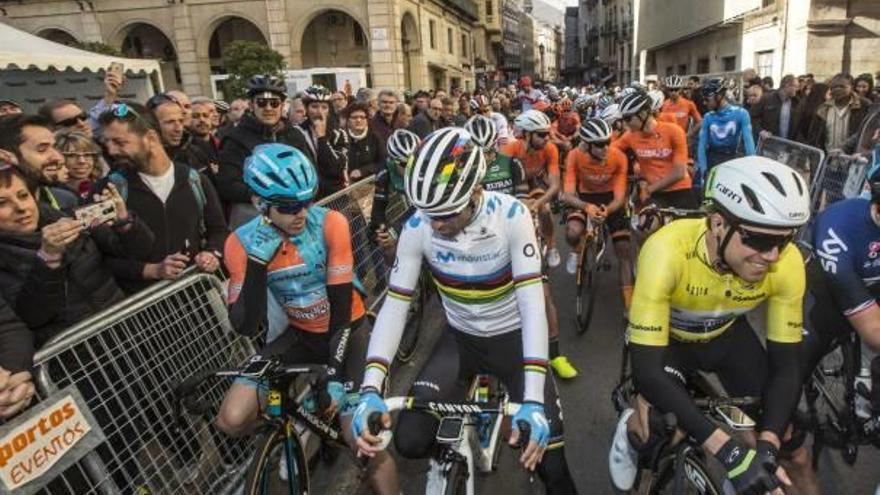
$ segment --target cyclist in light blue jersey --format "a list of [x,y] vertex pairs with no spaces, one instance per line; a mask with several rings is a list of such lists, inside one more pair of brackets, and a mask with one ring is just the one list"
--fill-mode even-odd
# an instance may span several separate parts
[[697,151],[696,175],[694,179],[694,187],[698,187],[702,182],[702,178],[716,165],[744,155],[738,151],[741,142],[746,156],[755,154],[755,146],[752,135],[750,114],[741,107],[729,103],[726,98],[726,81],[722,78],[715,78],[706,82],[702,89],[702,96],[707,109],[712,110],[705,115],[700,127]]

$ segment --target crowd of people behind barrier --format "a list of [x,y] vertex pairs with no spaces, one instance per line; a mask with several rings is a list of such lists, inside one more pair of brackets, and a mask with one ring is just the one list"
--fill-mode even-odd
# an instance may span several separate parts
[[[66,328],[159,280],[176,279],[190,265],[209,273],[220,269],[227,234],[259,214],[243,178],[243,165],[256,146],[267,143],[286,143],[300,150],[314,164],[318,174],[318,197],[326,197],[386,168],[388,139],[396,129],[408,129],[421,138],[443,127],[462,126],[478,113],[495,123],[498,150],[515,140],[514,119],[527,110],[543,111],[552,121],[550,139],[563,155],[577,146],[579,125],[588,118],[600,117],[621,134],[623,117],[613,112],[621,97],[636,91],[652,96],[657,114],[684,125],[692,148],[706,146],[712,162],[713,138],[699,137],[703,117],[730,104],[707,89],[726,82],[673,78],[622,87],[564,87],[535,83],[527,76],[514,83],[468,92],[458,88],[411,92],[362,88],[354,94],[314,87],[290,96],[282,80],[271,76],[255,76],[250,82],[247,96],[227,102],[171,91],[156,94],[145,102],[118,101],[117,96],[125,82],[117,73],[106,72],[104,97],[88,110],[69,100],[52,101],[35,114],[23,114],[16,102],[0,99],[0,272],[0,418],[11,418],[29,405],[35,392],[30,371],[35,350]],[[755,153],[749,142],[765,135],[779,136],[826,150],[856,151],[860,125],[880,110],[880,95],[871,75],[837,75],[822,83],[810,75],[784,77],[778,85],[747,70],[742,77],[749,136],[743,139],[746,155]],[[82,217],[82,207],[96,202],[108,205],[109,214],[101,218]],[[700,149],[691,156],[700,161]]]

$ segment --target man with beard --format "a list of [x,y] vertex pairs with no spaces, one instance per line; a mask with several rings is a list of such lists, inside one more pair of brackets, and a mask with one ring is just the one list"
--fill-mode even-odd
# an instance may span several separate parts
[[219,153],[220,141],[214,134],[216,127],[216,117],[218,114],[214,101],[208,98],[202,97],[192,99],[192,119],[189,128],[189,132],[192,137],[192,141],[191,146],[198,147],[207,156],[209,161],[208,168],[214,174],[216,173],[219,160]]
[[169,92],[156,94],[147,101],[147,108],[157,122],[160,135],[163,145],[167,154],[173,161],[183,163],[200,172],[210,175],[215,174],[210,164],[217,163],[203,147],[194,144],[193,135],[188,131],[186,115],[182,101]]
[[210,181],[193,169],[183,164],[174,163],[166,152],[155,120],[145,107],[132,103],[113,104],[100,118],[108,153],[114,163],[115,172],[108,177],[126,201],[127,208],[147,224],[155,236],[152,251],[143,261],[117,259],[112,261],[114,274],[121,287],[129,293],[142,289],[157,279],[176,279],[188,265],[194,264],[207,273],[219,269],[219,259],[227,231],[218,195]]

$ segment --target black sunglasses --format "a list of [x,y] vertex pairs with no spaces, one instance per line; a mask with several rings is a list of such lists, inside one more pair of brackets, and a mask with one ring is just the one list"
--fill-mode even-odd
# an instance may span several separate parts
[[274,207],[279,213],[287,215],[295,215],[299,213],[304,209],[308,208],[312,203],[311,199],[307,201],[286,202],[270,203],[270,206]]
[[610,141],[605,141],[601,142],[597,142],[587,143],[595,147],[602,148],[606,148],[610,145]]
[[549,136],[549,132],[547,131],[540,131],[533,133],[537,136],[543,139],[547,138]]
[[782,251],[787,245],[793,241],[795,234],[791,233],[782,235],[765,233],[748,230],[738,226],[737,231],[740,235],[743,244],[748,247],[758,252],[763,253],[769,252],[776,248]]
[[169,102],[175,103],[180,105],[179,100],[172,95],[167,93],[158,93],[154,95],[147,101],[146,106],[148,110],[152,111],[164,103]]
[[273,109],[276,109],[281,106],[282,103],[280,99],[272,98],[256,98],[256,105],[260,108],[264,108],[268,106]]
[[84,112],[72,117],[56,122],[55,125],[61,127],[71,127],[76,125],[82,122],[88,121],[88,115]]

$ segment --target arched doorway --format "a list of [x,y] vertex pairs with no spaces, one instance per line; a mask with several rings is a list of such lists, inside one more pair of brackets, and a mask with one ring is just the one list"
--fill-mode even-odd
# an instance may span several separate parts
[[212,34],[209,42],[208,55],[212,74],[226,74],[225,65],[223,61],[223,53],[225,48],[231,43],[235,41],[251,41],[267,45],[269,44],[261,31],[255,24],[248,20],[241,17],[232,16],[223,20],[217,25]]
[[177,59],[177,55],[174,45],[170,40],[161,30],[154,26],[146,23],[134,23],[125,28],[120,50],[125,56],[135,58],[155,59],[159,61],[165,89],[179,89],[181,82],[180,71]]
[[36,35],[43,38],[63,45],[70,46],[77,44],[78,40],[70,33],[64,30],[55,28],[50,28],[39,31]]
[[302,41],[302,54],[303,68],[322,67],[360,67],[369,70],[369,51],[367,37],[361,25],[352,17],[346,13],[338,10],[329,10],[320,14],[311,21],[303,32]]
[[404,83],[404,87],[411,90],[420,85],[419,69],[421,65],[421,41],[416,21],[413,15],[407,12],[403,15],[401,23],[401,39],[403,59]]

